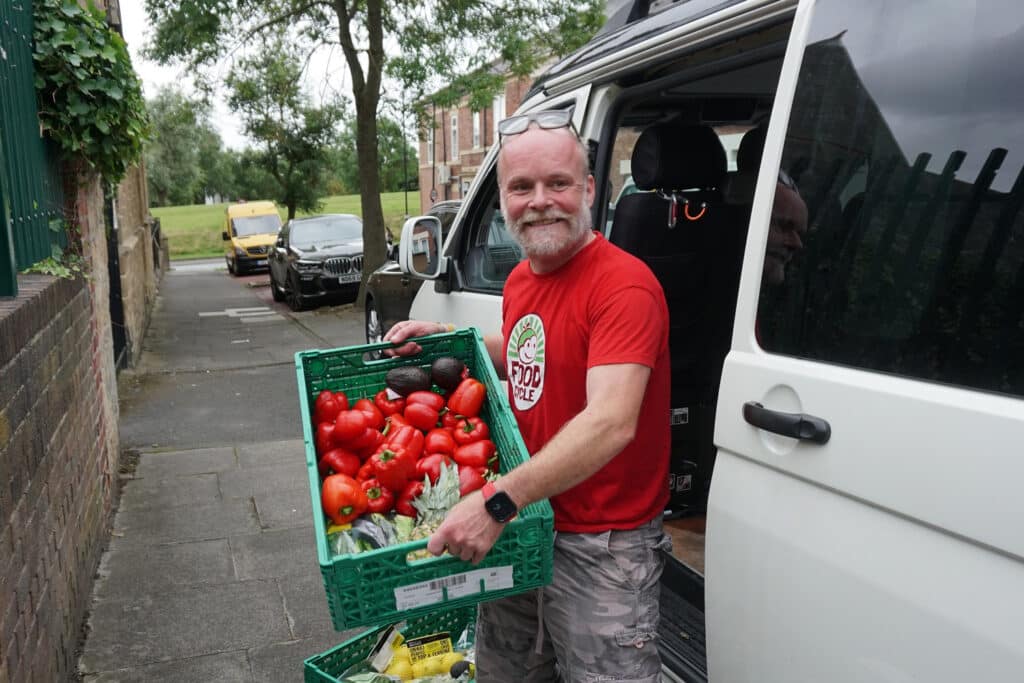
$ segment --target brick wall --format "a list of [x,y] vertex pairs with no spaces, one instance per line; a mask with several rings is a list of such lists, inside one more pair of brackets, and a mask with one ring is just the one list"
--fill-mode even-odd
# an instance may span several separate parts
[[110,422],[105,364],[109,365],[93,314],[93,295],[86,283],[41,276],[19,276],[19,297],[0,301],[0,472],[4,472],[0,499],[0,681],[65,681],[75,669],[77,643],[101,551],[108,537],[116,477],[116,451],[111,452],[111,438],[116,445],[116,422]]
[[117,393],[110,318],[103,197],[97,176],[82,178],[69,174],[64,192],[81,230],[83,253],[89,266],[90,279],[70,281],[39,275],[18,276],[19,297],[0,300],[0,683],[68,680],[74,676],[79,640],[99,559],[107,541],[115,503],[119,446]]
[[160,262],[154,263],[153,241],[151,232],[152,218],[149,214],[144,169],[140,166],[130,168],[126,177],[118,187],[117,200],[119,262],[121,277],[121,295],[124,311],[128,364],[133,367],[138,361],[142,350],[142,340],[149,323],[149,315],[156,298],[158,281],[161,274]]
[[[422,136],[419,145],[419,169],[420,209],[423,214],[437,201],[460,199],[464,196],[464,190],[474,179],[490,146],[495,142],[494,121],[496,117],[500,120],[513,113],[520,105],[531,84],[530,78],[508,79],[505,85],[505,112],[498,112],[492,106],[480,111],[480,131],[481,143],[479,147],[473,147],[473,113],[465,100],[457,109],[458,152],[453,155],[451,145],[451,126],[452,110],[439,108],[434,111],[434,163],[428,163],[427,144],[426,136]],[[448,166],[450,178],[449,182],[441,182],[438,166]],[[437,193],[436,200],[432,200],[430,194],[432,189]]]

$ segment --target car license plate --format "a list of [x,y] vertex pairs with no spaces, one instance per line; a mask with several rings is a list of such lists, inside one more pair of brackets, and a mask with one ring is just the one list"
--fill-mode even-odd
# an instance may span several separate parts
[[349,283],[358,282],[361,278],[361,273],[350,273],[338,276],[338,280],[339,284],[345,284]]
[[267,264],[267,260],[265,259],[257,259],[255,262],[255,266],[266,266]]

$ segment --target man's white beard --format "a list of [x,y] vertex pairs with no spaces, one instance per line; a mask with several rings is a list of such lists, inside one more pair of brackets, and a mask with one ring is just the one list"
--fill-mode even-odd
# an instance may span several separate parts
[[[581,195],[580,207],[574,215],[555,209],[540,211],[526,210],[518,220],[510,220],[506,212],[505,217],[510,233],[522,248],[528,257],[543,257],[556,256],[580,242],[592,228],[592,222],[585,195]],[[569,227],[568,232],[551,233],[547,227],[538,227],[524,228],[524,224],[552,220],[565,220]]]

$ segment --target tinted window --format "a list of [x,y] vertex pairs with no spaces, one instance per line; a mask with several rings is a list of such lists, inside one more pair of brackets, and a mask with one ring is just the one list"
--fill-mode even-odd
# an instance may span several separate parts
[[332,217],[298,221],[291,223],[290,234],[291,245],[299,249],[308,249],[312,247],[324,248],[346,242],[362,240],[362,225],[361,220],[355,217]]
[[784,147],[782,166],[798,189],[777,188],[758,318],[758,335],[765,348],[779,353],[1024,396],[1024,232],[1020,210],[1024,199],[1024,69],[1024,6],[1017,0],[933,2],[818,0]]

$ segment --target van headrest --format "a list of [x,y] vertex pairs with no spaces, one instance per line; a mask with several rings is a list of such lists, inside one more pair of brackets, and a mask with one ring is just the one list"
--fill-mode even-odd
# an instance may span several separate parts
[[736,162],[738,173],[753,175],[757,173],[766,139],[767,126],[763,124],[747,131],[741,139],[738,149]]
[[637,187],[642,190],[660,190],[675,191],[691,189],[703,190],[721,187],[725,178],[727,167],[726,154],[716,133],[709,126],[691,125],[658,124],[643,130],[633,150],[631,171]]

